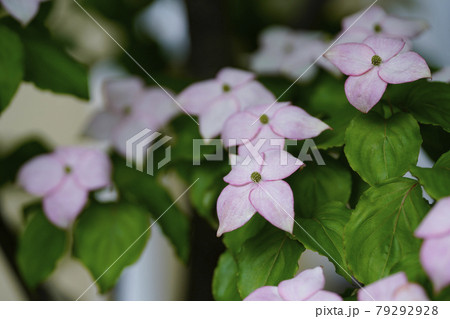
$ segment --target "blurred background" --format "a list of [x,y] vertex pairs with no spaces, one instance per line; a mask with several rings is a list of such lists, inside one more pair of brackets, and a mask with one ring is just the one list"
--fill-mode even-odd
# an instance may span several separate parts
[[[259,33],[270,25],[285,25],[294,29],[321,30],[330,34],[330,38],[340,31],[340,22],[343,17],[368,7],[374,1],[364,0],[118,0],[80,0],[79,4],[102,26],[104,31],[72,0],[54,0],[50,15],[46,22],[53,36],[63,40],[70,48],[70,55],[90,66],[90,82],[91,100],[86,102],[64,95],[59,95],[37,89],[31,84],[22,84],[10,107],[0,117],[0,153],[7,153],[21,141],[37,136],[51,146],[93,143],[82,136],[87,122],[94,112],[102,107],[101,82],[107,77],[129,73],[133,73],[145,79],[149,85],[155,85],[122,50],[115,41],[125,48],[139,64],[164,86],[179,90],[193,80],[210,78],[223,66],[247,67],[249,54],[256,50]],[[209,272],[208,263],[214,263],[217,257],[208,255],[215,243],[205,243],[205,247],[197,247],[195,251],[205,259],[196,259],[195,254],[189,268],[179,262],[171,245],[162,235],[160,229],[152,229],[152,236],[139,262],[125,270],[116,289],[108,296],[99,295],[94,286],[82,297],[86,300],[179,300],[203,298],[210,283],[195,283],[196,275],[190,268],[196,267],[198,272]],[[381,0],[377,2],[390,13],[405,17],[414,17],[426,19],[432,28],[414,41],[414,49],[427,59],[430,65],[439,68],[450,64],[450,22],[448,15],[450,4],[448,0]],[[45,283],[45,292],[52,299],[76,300],[92,282],[92,278],[79,262],[68,257],[60,261],[57,270]],[[0,189],[0,212],[9,229],[19,233],[23,226],[21,208],[32,199],[15,185],[10,184]],[[23,289],[8,261],[10,252],[0,250],[0,300],[26,300],[30,297]],[[334,274],[334,268],[326,259],[307,251],[302,257],[301,268],[309,268],[318,264],[326,265],[328,290],[345,290],[344,280]],[[50,3],[43,3],[44,11]]]

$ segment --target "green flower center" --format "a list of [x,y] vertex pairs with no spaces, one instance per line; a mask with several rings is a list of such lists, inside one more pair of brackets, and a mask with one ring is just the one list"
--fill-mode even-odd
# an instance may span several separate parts
[[375,54],[372,58],[372,63],[374,66],[378,66],[381,65],[382,61],[382,58],[380,56],[376,55]]
[[264,115],[261,115],[259,119],[262,124],[268,124],[269,122],[269,118],[266,114],[262,114]]
[[255,172],[254,171],[251,175],[251,180],[256,183],[259,183],[260,182],[262,178],[260,174],[261,173]]
[[222,86],[223,92],[227,92],[231,91],[231,89],[230,85],[226,84],[222,84],[224,85]]
[[377,33],[381,33],[382,31],[382,27],[378,24],[377,23],[374,27],[374,31]]
[[64,167],[64,171],[66,174],[70,174],[72,172],[72,168],[71,167],[67,165],[67,166]]

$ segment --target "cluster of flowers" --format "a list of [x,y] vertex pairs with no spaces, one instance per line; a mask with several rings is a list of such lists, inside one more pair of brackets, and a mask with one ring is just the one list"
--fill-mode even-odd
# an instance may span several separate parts
[[[304,164],[283,150],[285,138],[300,140],[314,137],[330,127],[299,108],[286,103],[274,103],[275,99],[272,93],[256,80],[254,74],[237,69],[225,68],[219,72],[216,78],[193,84],[174,99],[166,92],[158,88],[147,88],[139,78],[131,77],[106,81],[103,88],[105,108],[94,116],[86,130],[88,136],[101,140],[107,140],[119,154],[126,155],[126,141],[143,129],[161,130],[180,110],[175,101],[180,101],[181,107],[189,113],[199,117],[200,131],[206,141],[221,135],[226,147],[239,146],[237,163],[225,179],[230,185],[225,188],[218,200],[217,206],[220,224],[218,235],[235,229],[246,223],[257,211],[275,226],[292,233],[294,220],[293,195],[290,186],[282,180],[293,173]],[[109,176],[110,164],[106,165],[107,161],[106,155],[102,155],[104,165],[92,165],[83,156],[73,157],[70,162],[59,160],[63,164],[54,166],[51,162],[59,158],[62,151],[58,150],[55,154],[42,156],[34,159],[23,167],[19,179],[22,186],[30,193],[44,197],[44,210],[51,221],[61,227],[68,227],[81,211],[87,200],[87,191],[106,186],[110,181],[86,186],[83,192],[71,191],[78,186],[84,186],[82,178],[76,177],[74,181],[80,179],[79,185],[68,178],[78,174],[78,166],[91,169],[91,175]],[[62,194],[56,197],[59,205],[52,205],[53,194]],[[251,153],[249,145],[256,150],[256,155]],[[62,183],[67,179],[71,180],[69,184]],[[78,148],[73,149],[68,149],[75,153]],[[45,176],[53,176],[54,178],[42,178]]]
[[[229,184],[221,193],[217,202],[217,210],[219,221],[218,236],[241,227],[257,212],[275,226],[288,232],[292,232],[294,223],[294,200],[291,188],[284,180],[305,164],[282,149],[286,139],[302,140],[316,136],[330,127],[318,119],[311,116],[302,109],[289,103],[276,103],[273,94],[257,81],[252,73],[235,69],[225,68],[219,72],[216,78],[193,84],[179,94],[179,101],[188,112],[199,116],[200,131],[205,140],[221,135],[225,147],[239,146],[236,162],[231,171],[224,179]],[[257,151],[251,153],[256,147]]]
[[[431,73],[424,59],[414,52],[410,52],[411,46],[410,40],[418,35],[428,28],[427,23],[421,20],[404,19],[387,15],[381,7],[374,6],[364,13],[359,12],[342,20],[342,26],[343,30],[331,44],[338,43],[328,50],[328,44],[322,40],[320,34],[315,33],[295,32],[288,29],[278,27],[269,29],[261,35],[261,49],[252,57],[250,65],[252,69],[261,74],[284,74],[299,80],[308,80],[315,74],[316,67],[308,67],[316,63],[335,74],[334,65],[344,74],[349,76],[345,85],[345,92],[350,103],[359,110],[366,113],[381,100],[388,84],[397,84],[414,81],[421,78],[431,78]],[[322,54],[329,62],[323,59]]]
[[[450,255],[447,250],[450,245],[450,197],[446,197],[437,202],[416,230],[415,235],[424,239],[420,255],[422,265],[433,283],[435,292],[439,292],[450,284]],[[305,270],[292,279],[281,282],[278,287],[266,286],[259,288],[246,297],[246,301],[336,301],[343,300],[340,296],[334,293],[322,290],[325,284],[325,279],[321,267]],[[359,290],[357,295],[359,301],[427,301],[428,297],[424,289],[416,283],[410,283],[404,273],[400,272],[373,283]]]
[[[110,160],[106,153],[97,149],[86,147],[75,146],[59,148],[54,153],[39,156],[31,160],[21,168],[18,179],[21,186],[29,193],[43,198],[43,210],[50,221],[57,226],[63,228],[68,228],[82,211],[88,200],[88,193],[111,185],[111,165]],[[116,150],[120,155],[126,155],[126,141],[137,133],[146,128],[157,130],[161,128],[178,113],[179,109],[172,98],[164,91],[154,88],[146,88],[140,79],[132,77],[108,80],[103,85],[103,97],[105,108],[94,116],[86,130],[86,134],[99,140],[107,140]]]
[[0,0],[0,2],[8,13],[24,25],[27,25],[36,15],[38,11],[41,2],[47,1],[49,0]]
[[[364,14],[360,12],[344,19],[342,24],[343,30],[335,41],[337,44],[324,54],[325,58],[343,73],[349,76],[345,85],[345,92],[350,103],[365,114],[380,101],[388,84],[397,84],[415,81],[421,78],[431,78],[431,72],[424,59],[414,52],[410,52],[412,39],[429,27],[424,21],[404,19],[387,15],[380,7],[374,6]],[[261,35],[261,48],[251,59],[251,68],[261,74],[282,74],[295,79],[300,76],[304,80],[309,80],[314,74],[315,68],[308,74],[299,73],[299,68],[303,72],[308,71],[307,66],[316,62],[333,73],[332,68],[325,64],[320,52],[326,46],[318,35],[307,34],[277,27],[268,30]],[[450,242],[450,198],[446,198],[436,204],[416,232],[416,236],[425,239],[421,252],[421,263],[432,280],[437,293],[450,283],[448,268],[450,264],[448,249]],[[268,286],[259,288],[248,296],[245,300],[341,300],[340,296],[322,290],[324,286],[324,278],[320,267],[302,272],[293,279],[281,282],[278,287]],[[373,300],[429,300],[422,286],[409,282],[404,273],[397,273],[365,287],[358,292],[358,300],[364,301]],[[444,69],[436,75],[436,80],[448,82],[450,78],[448,69]],[[225,180],[230,183],[233,179],[227,176]],[[241,206],[232,209],[243,209]],[[298,68],[293,73],[292,68]],[[248,211],[252,210],[247,206]]]
[[[317,268],[305,270],[292,279],[283,281],[277,286],[265,286],[257,289],[244,299],[246,301],[342,301],[342,297],[335,293],[323,290],[325,283],[325,278],[321,267],[315,267]],[[400,272],[373,283],[359,290],[357,296],[359,301],[422,301],[429,300],[423,288],[415,283],[409,283],[405,274]]]
[[[330,126],[311,116],[302,109],[289,103],[277,103],[274,95],[256,80],[253,73],[225,67],[215,78],[190,85],[174,99],[167,92],[157,88],[147,88],[140,79],[132,77],[105,82],[104,93],[106,108],[95,116],[87,129],[87,134],[98,139],[106,139],[123,156],[126,152],[126,141],[144,128],[159,130],[180,111],[177,100],[184,111],[199,118],[201,136],[206,140],[221,136],[225,147],[238,147],[235,164],[224,180],[229,184],[218,197],[217,208],[219,223],[218,236],[241,227],[257,212],[273,225],[292,234],[294,223],[294,199],[290,186],[283,180],[305,164],[284,150],[285,139],[301,140],[316,137]],[[388,83],[395,84],[430,77],[430,71],[425,61],[417,54],[410,51],[410,40],[428,27],[422,21],[401,19],[387,16],[381,8],[373,7],[359,20],[360,13],[345,19],[343,23],[344,32],[340,35],[339,42],[325,54],[326,59],[319,58],[328,46],[319,34],[298,34],[287,29],[279,28],[268,31],[262,37],[262,49],[252,58],[252,68],[259,73],[281,73],[295,78],[303,74],[305,67],[315,62],[334,73],[337,69],[349,76],[344,88],[350,103],[363,112],[368,112],[381,98]],[[99,150],[83,147],[66,147],[49,154],[36,157],[24,165],[19,173],[19,182],[29,193],[43,197],[44,211],[51,222],[62,228],[68,228],[86,204],[89,192],[110,185],[111,164],[107,155]],[[447,269],[450,265],[449,255],[443,253],[450,242],[449,202],[449,197],[438,202],[416,232],[417,237],[425,238],[421,253],[422,263],[438,291],[450,283]],[[248,296],[246,300],[341,300],[340,296],[323,290],[325,282],[321,267],[301,272],[293,279],[282,282],[278,287],[262,287]],[[423,287],[408,282],[404,273],[398,273],[367,286],[358,293],[358,300],[427,300]],[[35,15],[40,2],[46,0],[0,0],[10,13],[25,24]]]

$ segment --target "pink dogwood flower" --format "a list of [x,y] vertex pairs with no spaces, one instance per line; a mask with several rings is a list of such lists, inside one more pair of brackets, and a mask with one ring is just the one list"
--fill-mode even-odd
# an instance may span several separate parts
[[162,90],[158,88],[152,88],[146,89],[140,79],[132,77],[128,78],[107,81],[104,86],[104,91],[106,108],[95,115],[86,130],[86,134],[91,137],[102,140],[109,140],[120,154],[125,155],[126,151],[126,141],[144,129],[158,130],[163,126],[180,111],[174,101]]
[[446,197],[437,202],[422,222],[415,232],[416,237],[423,238],[424,242],[421,248],[420,257],[422,265],[433,283],[435,291],[438,292],[450,284],[450,201],[450,197]]
[[324,290],[323,289],[325,285],[325,278],[321,267],[317,267],[312,269],[308,269],[300,273],[292,279],[283,281],[277,286],[265,286],[257,289],[244,299],[244,301],[342,301],[342,298],[338,294]]
[[294,200],[292,191],[289,185],[283,179],[289,176],[304,165],[301,161],[291,155],[287,152],[282,150],[269,150],[261,154],[262,162],[258,158],[248,157],[239,157],[236,165],[233,166],[231,172],[224,177],[224,181],[230,184],[223,189],[217,201],[217,210],[219,222],[219,227],[217,232],[217,236],[221,236],[224,232],[229,232],[242,226],[257,212],[275,226],[285,231],[292,233],[294,222]]
[[361,301],[425,301],[429,300],[424,289],[418,284],[408,282],[408,279],[404,273],[400,272],[377,281],[363,288],[358,291],[358,300]]
[[82,147],[65,147],[57,150],[51,154],[41,155],[32,159],[23,166],[19,172],[18,179],[20,185],[29,193],[38,196],[43,197],[43,208],[47,217],[52,223],[61,228],[67,228],[76,218],[82,210],[87,201],[89,191],[102,188],[110,184],[111,166],[110,161],[107,155],[99,150]]
[[17,20],[23,24],[21,25],[27,25],[36,15],[38,11],[41,2],[48,1],[46,0],[0,0],[0,1],[7,12]]
[[342,26],[343,30],[347,30],[338,43],[361,42],[373,35],[401,38],[406,41],[416,37],[430,27],[425,20],[403,18],[387,15],[385,11],[379,6],[373,6],[364,15],[362,11],[343,19]]
[[217,75],[215,79],[207,80],[193,84],[188,87],[178,96],[178,100],[186,111],[191,114],[199,115],[200,133],[206,139],[210,139],[219,135],[225,122],[231,115],[248,107],[263,103],[270,103],[276,100],[274,95],[261,84],[255,80],[255,74],[248,72],[230,68],[223,68]]
[[249,108],[233,115],[226,121],[222,134],[222,138],[226,147],[245,144],[245,140],[252,141],[256,141],[260,139],[266,139],[268,143],[273,139],[288,138],[288,139],[301,140],[315,137],[325,130],[330,128],[327,124],[312,116],[299,107],[291,105],[288,101],[281,103],[276,103],[272,105],[261,105]]
[[405,45],[404,41],[400,39],[373,36],[368,38],[362,43],[349,43],[336,45],[328,51],[325,55],[341,72],[349,76],[345,84],[345,91],[349,102],[359,110],[366,113],[379,102],[383,95],[388,84],[397,84],[415,81],[421,78],[427,78],[431,77],[431,72],[426,62],[421,56],[414,52],[410,52],[400,53]]
[[334,66],[321,56],[328,46],[326,42],[321,39],[322,35],[317,32],[297,32],[284,27],[272,27],[263,31],[260,37],[260,47],[257,52],[252,55],[250,61],[250,69],[259,74],[272,75],[284,75],[289,78],[301,82],[308,82],[317,74],[318,68],[313,63],[320,57],[316,64],[336,75],[340,74]]

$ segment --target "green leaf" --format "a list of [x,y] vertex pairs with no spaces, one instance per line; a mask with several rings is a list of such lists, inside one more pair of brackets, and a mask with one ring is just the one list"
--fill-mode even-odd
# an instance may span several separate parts
[[266,286],[277,285],[282,281],[288,279],[293,278],[298,268],[298,261],[305,248],[297,241],[290,238],[285,232],[281,231],[270,225],[255,236],[247,240],[243,245],[242,249],[237,258],[238,270],[238,290],[243,299],[259,287]]
[[170,124],[168,134],[174,138],[169,142],[173,145],[173,150],[171,156],[173,161],[179,160],[183,160],[192,161],[193,155],[193,140],[201,140],[201,136],[199,132],[198,125],[190,118],[186,114],[182,114],[172,120]]
[[422,80],[411,83],[395,86],[388,92],[388,96],[391,96],[392,102],[395,105],[406,110],[410,111],[413,116],[420,122],[424,124],[428,124],[439,125],[450,132],[450,84],[439,82],[430,82],[426,80]]
[[368,114],[362,114],[354,119],[351,123],[346,132],[346,144],[344,150],[350,166],[360,175],[362,179],[371,185],[375,185],[388,179],[401,176],[405,174],[411,166],[416,164],[422,141],[418,124],[411,115],[400,113],[394,114],[390,119],[385,119],[376,113],[372,112]]
[[363,283],[368,284],[391,274],[394,266],[408,256],[418,252],[422,242],[414,236],[414,231],[429,209],[429,206],[423,198],[421,189],[415,180],[404,178],[397,178],[370,188],[364,193],[354,211],[344,231],[344,241],[347,263],[356,279]]
[[218,264],[214,272],[213,283],[212,285],[213,295],[216,301],[237,301],[241,300],[237,287],[237,274],[238,270],[236,262],[232,254],[228,250],[221,255],[219,259]]
[[161,226],[162,230],[172,243],[180,259],[187,263],[190,252],[190,218],[180,210],[176,204],[172,205],[174,201],[170,196],[162,185],[155,176],[151,176],[126,166],[124,160],[118,157],[114,157],[113,160],[114,165],[113,178],[119,190],[120,195],[129,202],[136,204],[149,211],[153,218],[158,220],[158,224]]
[[102,14],[102,16],[106,17],[111,20],[116,21],[120,21],[119,23],[123,24],[130,23],[130,16],[134,16],[141,12],[144,8],[149,6],[154,0],[135,0],[131,1],[127,0],[116,0],[113,6],[110,0],[90,0],[88,1],[83,1],[83,6],[84,6]]
[[107,291],[114,287],[123,269],[137,261],[146,245],[150,232],[149,228],[150,224],[148,213],[138,207],[127,204],[119,203],[114,204],[96,204],[89,207],[83,212],[75,226],[74,235],[74,243],[73,254],[88,268],[92,275],[94,280],[98,279],[97,283],[102,293]]
[[54,270],[58,261],[64,254],[67,244],[67,235],[64,231],[56,227],[48,221],[39,205],[31,215],[23,233],[20,238],[17,256],[17,261],[20,272],[24,280],[31,289],[33,289],[47,278]]
[[316,210],[322,205],[331,201],[339,201],[347,204],[350,197],[352,184],[350,170],[338,161],[330,157],[324,156],[325,165],[320,165],[308,162],[303,170],[294,174],[287,179],[293,190],[294,195],[295,211],[297,215],[306,218],[313,216]]
[[2,25],[0,28],[0,48],[1,46],[0,55],[0,113],[5,110],[10,103],[16,92],[23,78],[24,73],[23,48],[22,42],[17,34]]
[[450,170],[450,151],[447,152],[441,156],[435,164],[434,167],[442,169]]
[[425,272],[422,267],[419,255],[419,251],[414,252],[414,253],[404,256],[398,263],[394,265],[391,271],[392,273],[403,272],[407,275],[409,281],[417,283],[424,285],[428,282],[428,278]]
[[359,175],[356,172],[352,171],[352,193],[349,202],[350,207],[353,208],[356,206],[360,198],[365,191],[370,188],[370,185],[363,181]]
[[441,127],[432,125],[427,125],[421,124],[421,134],[424,142],[422,146],[426,153],[433,161],[437,161],[440,156],[444,153],[450,150],[450,133],[442,129]]
[[434,296],[433,301],[450,301],[450,286],[449,286],[445,288],[436,296]]
[[337,272],[351,282],[351,276],[347,268],[344,253],[344,243],[343,238],[345,226],[349,220],[351,215],[351,210],[347,208],[343,203],[337,202],[331,202],[320,207],[311,218],[295,218],[299,225],[294,227],[294,235],[306,248],[317,252],[326,257],[334,264]]
[[450,151],[441,156],[432,168],[427,168],[415,167],[411,168],[411,174],[418,178],[421,185],[423,185],[428,194],[435,199],[438,200],[444,197],[450,196]]
[[[199,132],[199,127],[190,117],[185,114],[181,114],[181,115],[172,120],[169,126],[168,135],[174,137],[170,142],[172,145],[172,152],[171,156],[173,164],[177,165],[180,160],[185,160],[191,169],[194,160],[195,162],[205,161],[205,154],[216,154],[216,144],[209,145],[205,143]],[[223,151],[223,147],[220,144],[219,150]]]
[[76,96],[82,99],[89,99],[88,80],[88,71],[86,67],[67,54],[65,50],[54,43],[46,39],[45,40],[34,36],[28,36],[24,38],[25,52],[25,63],[26,67],[25,76],[25,80],[32,82],[38,87],[45,90],[50,90],[56,93],[68,94]]
[[213,228],[217,228],[218,224],[216,214],[216,206],[217,200],[221,192],[227,185],[223,180],[223,177],[229,172],[229,166],[224,162],[211,162],[209,163],[203,163],[199,166],[190,169],[193,171],[192,182],[198,180],[191,189],[189,194],[192,204],[200,216],[207,220]]
[[279,102],[288,101],[292,102],[295,98],[296,90],[292,89],[287,91],[285,90],[292,85],[292,80],[279,76],[262,76],[258,77],[258,81],[264,85],[268,89],[277,97],[281,97]]
[[349,103],[344,91],[342,81],[332,78],[327,78],[318,85],[314,90],[310,99],[307,110],[313,115],[319,118],[330,126],[333,130],[326,130],[314,139],[316,146],[320,149],[329,149],[327,148],[342,146],[344,142],[345,131],[353,118],[360,113],[360,112]]
[[245,225],[237,229],[230,232],[224,234],[223,242],[232,254],[236,257],[240,251],[245,241],[246,241],[259,233],[268,223],[260,214],[255,214]]

